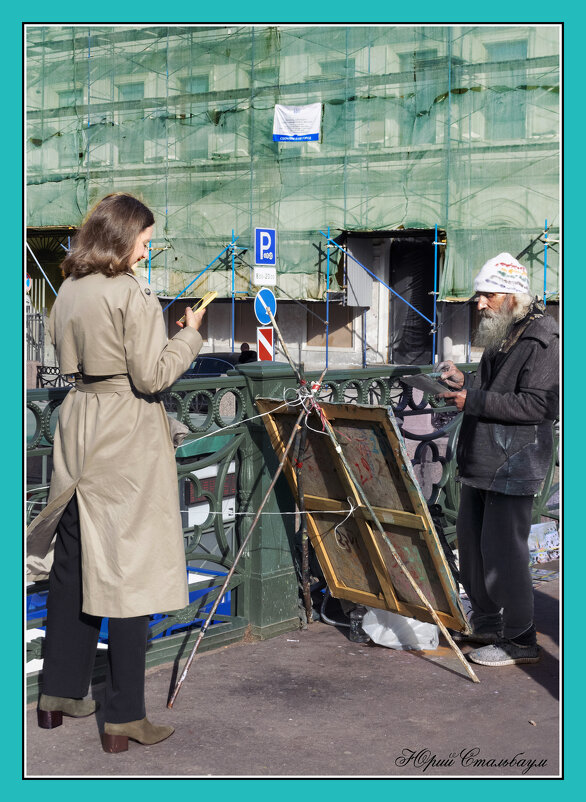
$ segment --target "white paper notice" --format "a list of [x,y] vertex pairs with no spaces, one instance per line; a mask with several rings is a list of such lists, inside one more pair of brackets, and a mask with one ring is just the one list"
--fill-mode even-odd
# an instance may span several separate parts
[[273,141],[318,141],[320,133],[322,109],[322,103],[316,103],[303,106],[285,106],[277,104],[275,107],[273,133]]

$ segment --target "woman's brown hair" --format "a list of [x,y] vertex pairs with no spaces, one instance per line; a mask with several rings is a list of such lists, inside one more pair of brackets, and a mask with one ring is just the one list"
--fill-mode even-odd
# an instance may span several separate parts
[[136,240],[142,231],[154,224],[154,215],[139,199],[124,193],[114,193],[106,196],[92,209],[74,238],[69,251],[61,265],[63,275],[77,278],[93,273],[102,273],[110,278],[131,269],[130,261]]

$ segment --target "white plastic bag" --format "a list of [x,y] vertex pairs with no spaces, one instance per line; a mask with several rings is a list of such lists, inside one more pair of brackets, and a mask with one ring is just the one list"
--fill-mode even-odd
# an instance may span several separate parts
[[437,625],[418,621],[412,618],[408,618],[382,609],[368,608],[362,622],[362,628],[376,644],[390,648],[402,650],[421,650],[426,649],[433,650],[437,648],[439,643],[439,631]]

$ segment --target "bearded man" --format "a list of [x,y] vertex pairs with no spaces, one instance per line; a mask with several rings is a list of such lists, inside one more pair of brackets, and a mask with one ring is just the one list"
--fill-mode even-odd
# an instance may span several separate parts
[[457,525],[460,578],[471,604],[471,640],[485,645],[468,654],[469,659],[481,665],[496,666],[537,662],[540,656],[533,619],[533,595],[528,546],[534,496],[541,488],[552,458],[553,424],[558,415],[559,373],[559,337],[556,321],[545,313],[545,306],[530,294],[526,268],[508,253],[502,253],[485,263],[475,280],[474,286],[481,322],[475,344],[485,347],[476,375],[464,374],[449,360],[440,364],[441,378],[457,391],[442,393],[464,413],[457,448],[457,461],[461,494]]

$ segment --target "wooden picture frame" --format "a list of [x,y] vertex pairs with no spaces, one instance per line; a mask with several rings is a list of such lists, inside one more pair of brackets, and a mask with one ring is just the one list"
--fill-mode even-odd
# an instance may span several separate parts
[[[403,563],[444,625],[458,631],[469,631],[456,584],[440,543],[428,508],[414,473],[392,410],[381,406],[320,403],[319,408],[332,426],[337,441],[356,481],[363,489],[373,512]],[[325,430],[315,406],[307,419],[307,438],[302,467],[308,533],[332,596],[366,606],[384,609],[422,621],[434,623],[432,614],[419,597],[393,555],[336,449],[335,444]],[[299,411],[299,406],[283,406],[283,401],[257,397],[256,402],[278,458],[282,457]],[[297,478],[291,451],[283,468],[294,496],[298,498]]]

